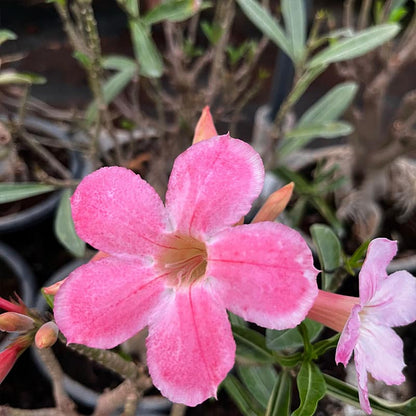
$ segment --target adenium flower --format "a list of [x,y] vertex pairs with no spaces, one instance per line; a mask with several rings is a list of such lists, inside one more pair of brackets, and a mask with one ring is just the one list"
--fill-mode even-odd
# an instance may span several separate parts
[[310,250],[297,232],[281,224],[270,222],[234,226],[247,212],[262,188],[264,171],[260,157],[251,146],[227,135],[203,138],[176,158],[170,178],[165,204],[150,185],[133,172],[121,167],[102,168],[83,179],[71,199],[73,218],[77,232],[83,240],[107,255],[80,267],[70,274],[56,293],[54,312],[57,325],[70,343],[78,343],[97,348],[111,348],[125,341],[148,325],[147,363],[154,385],[170,400],[194,406],[215,395],[219,384],[233,366],[235,355],[235,344],[226,310],[264,327],[279,329],[294,327],[304,319],[317,294],[316,274]]
[[368,414],[372,413],[368,397],[367,378],[368,372],[376,379],[384,382],[389,385],[400,384],[405,380],[402,370],[405,365],[403,358],[403,342],[391,327],[406,325],[416,320],[416,278],[406,271],[400,271],[387,275],[386,268],[397,252],[397,243],[384,238],[377,238],[370,243],[365,260],[359,275],[359,298],[339,295],[320,290],[315,302],[307,316],[341,333],[336,352],[335,361],[346,366],[350,359],[353,351],[358,383],[359,398],[361,407]]

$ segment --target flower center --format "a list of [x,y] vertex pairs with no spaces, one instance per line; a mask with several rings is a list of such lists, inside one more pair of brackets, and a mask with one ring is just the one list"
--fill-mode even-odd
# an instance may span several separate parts
[[163,271],[168,273],[168,282],[173,287],[188,286],[203,278],[205,274],[207,254],[205,244],[189,236],[175,234],[168,237],[165,245],[167,246],[157,258],[157,266]]

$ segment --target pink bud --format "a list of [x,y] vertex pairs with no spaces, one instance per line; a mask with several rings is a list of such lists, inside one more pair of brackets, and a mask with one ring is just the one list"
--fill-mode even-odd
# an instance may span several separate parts
[[14,331],[22,332],[30,330],[34,327],[34,320],[28,316],[15,312],[7,312],[0,315],[0,330],[8,332],[16,332]]
[[3,309],[10,312],[25,313],[27,310],[26,306],[22,303],[24,302],[19,299],[19,303],[16,303],[8,301],[7,300],[0,297],[0,309]]
[[47,294],[45,295],[50,295],[55,296],[59,289],[66,279],[64,279],[55,283],[50,286],[42,288],[43,293]]
[[35,336],[35,344],[39,349],[51,347],[57,341],[58,335],[59,330],[57,326],[54,321],[49,321],[41,326],[37,332]]
[[17,338],[13,343],[0,353],[0,385],[4,379],[10,371],[15,363],[20,354],[29,346],[31,342],[28,338]]
[[193,144],[213,137],[218,135],[210,111],[209,106],[205,106],[203,110],[194,132]]

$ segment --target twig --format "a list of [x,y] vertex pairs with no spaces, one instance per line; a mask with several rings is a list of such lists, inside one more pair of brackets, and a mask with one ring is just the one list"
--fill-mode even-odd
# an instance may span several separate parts
[[22,96],[18,112],[17,123],[19,127],[19,128],[24,124],[24,120],[27,110],[27,108],[28,100],[31,88],[30,84],[29,84],[24,87]]
[[355,0],[347,0],[344,2],[343,21],[343,26],[346,28],[352,28],[354,27],[353,22],[354,12],[354,8]]
[[362,30],[367,27],[369,19],[369,16],[371,8],[372,0],[363,0],[361,4],[360,14],[359,15],[358,20],[358,24],[357,28],[358,30]]
[[77,412],[75,412],[75,404],[69,397],[66,393],[63,384],[63,378],[64,374],[55,356],[50,348],[43,349],[38,349],[39,355],[50,375],[53,387],[53,392],[56,405],[58,410],[64,415],[77,415]]
[[38,143],[38,141],[29,134],[22,128],[17,130],[15,134],[20,139],[29,147],[35,152],[57,172],[62,178],[67,179],[71,179],[72,176],[70,171],[50,152],[48,150]]
[[186,412],[187,407],[185,405],[177,403],[173,403],[171,408],[170,415],[171,416],[184,416]]

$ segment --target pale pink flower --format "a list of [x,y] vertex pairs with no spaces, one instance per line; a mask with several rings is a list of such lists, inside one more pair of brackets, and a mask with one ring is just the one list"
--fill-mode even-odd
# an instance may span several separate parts
[[297,232],[281,224],[270,222],[234,226],[247,212],[262,188],[264,171],[260,157],[249,144],[225,135],[205,140],[192,146],[176,159],[170,178],[165,205],[152,187],[132,171],[119,167],[102,168],[83,179],[71,199],[74,222],[79,236],[89,244],[110,255],[77,268],[64,282],[56,295],[54,312],[57,324],[69,343],[78,343],[97,348],[111,348],[123,342],[148,325],[147,362],[154,385],[170,400],[193,406],[215,395],[218,386],[233,366],[235,355],[235,344],[226,310],[265,327],[279,329],[293,327],[304,319],[317,294],[316,274],[310,250]]
[[359,298],[344,296],[322,291],[318,295],[308,317],[317,321],[342,333],[337,347],[335,361],[346,366],[351,357],[353,350],[357,374],[360,405],[365,412],[371,414],[371,409],[368,396],[367,377],[367,371],[376,379],[384,382],[389,385],[400,384],[405,380],[402,370],[405,365],[403,358],[403,343],[392,327],[406,325],[416,320],[416,278],[406,271],[399,271],[387,276],[386,268],[397,252],[397,243],[384,238],[377,238],[370,243],[365,260],[359,275]]

